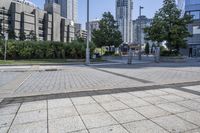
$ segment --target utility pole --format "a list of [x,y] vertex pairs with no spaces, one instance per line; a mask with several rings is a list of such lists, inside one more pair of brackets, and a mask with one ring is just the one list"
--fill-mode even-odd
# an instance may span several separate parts
[[139,46],[139,60],[142,60],[142,39],[141,41],[142,37],[142,27],[141,16],[141,12],[144,7],[140,6],[139,9],[139,18],[140,28],[139,32],[140,36],[139,40],[140,38],[139,43],[140,43]]
[[87,42],[86,55],[86,64],[89,65],[90,63],[90,55],[89,42],[90,26],[89,25],[89,0],[87,0]]

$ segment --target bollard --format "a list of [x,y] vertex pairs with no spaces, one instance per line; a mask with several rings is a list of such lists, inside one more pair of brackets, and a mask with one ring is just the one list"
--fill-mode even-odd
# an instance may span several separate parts
[[129,49],[128,58],[128,63],[127,64],[131,65],[132,64],[133,54],[131,49]]

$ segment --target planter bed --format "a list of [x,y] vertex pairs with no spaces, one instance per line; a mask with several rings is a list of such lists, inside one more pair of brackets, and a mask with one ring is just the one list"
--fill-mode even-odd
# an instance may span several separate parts
[[160,59],[161,62],[166,62],[179,63],[183,63],[187,61],[187,58],[183,56],[179,57],[181,56],[176,56],[172,57],[168,56],[161,56]]

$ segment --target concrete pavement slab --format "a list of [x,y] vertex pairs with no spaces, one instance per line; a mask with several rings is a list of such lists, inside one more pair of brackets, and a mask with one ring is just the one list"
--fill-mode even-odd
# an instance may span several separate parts
[[18,113],[13,123],[14,125],[19,124],[24,124],[32,122],[46,121],[47,119],[47,110],[36,110],[38,111],[34,111],[28,112]]
[[155,105],[158,104],[167,103],[168,101],[160,97],[147,97],[145,98],[141,98],[144,100],[150,103]]
[[200,108],[200,103],[198,102],[196,102],[192,100],[189,100],[185,101],[177,102],[177,104],[181,105],[190,109],[191,110],[199,110]]
[[112,126],[104,127],[91,129],[89,130],[90,132],[91,133],[128,133],[126,129],[125,129],[120,125],[116,125]]
[[10,128],[9,133],[47,133],[47,122],[35,122],[33,123],[22,124],[16,125],[11,126],[11,130]]
[[195,101],[200,102],[200,98],[196,99],[194,99]]
[[69,132],[72,133],[90,133],[86,130],[81,130],[82,131]]
[[0,116],[3,115],[15,114],[17,111],[20,105],[21,104],[10,104],[12,105],[7,105],[1,106],[0,111]]
[[96,113],[106,112],[105,111],[100,105],[99,105],[95,103],[94,104],[90,104],[80,105],[75,106],[80,115],[97,114]]
[[126,123],[140,120],[144,120],[146,118],[144,117],[140,114],[132,109],[124,109],[126,110],[122,110],[110,112],[110,113],[118,122],[122,124],[122,123]]
[[48,100],[48,108],[56,108],[65,107],[69,107],[73,106],[73,105],[70,99],[68,98],[64,98],[62,99],[58,99]]
[[180,113],[176,115],[196,125],[200,126],[200,113],[195,111],[191,111],[191,112]]
[[129,107],[119,101],[112,101],[114,102],[105,103],[101,103],[101,104],[103,107],[104,108],[108,111],[113,111],[125,109],[128,109]]
[[199,98],[199,96],[194,94],[183,92],[179,93],[176,95],[183,97],[187,99],[194,99]]
[[168,116],[156,118],[155,118],[151,120],[158,124],[162,127],[166,129],[170,132],[175,133],[179,132],[183,132],[194,129],[198,128],[199,127],[186,121],[174,115],[170,115],[172,116]]
[[32,102],[27,102],[22,104],[19,110],[19,113],[23,112],[27,112],[37,110],[41,110],[45,109],[43,110],[47,109],[47,105],[45,104],[48,102],[44,101],[36,101]]
[[91,128],[96,128],[100,127],[114,125],[118,123],[108,114],[106,113],[97,113],[99,114],[86,115],[82,116],[82,118],[84,122],[86,125],[86,127],[90,129]]
[[146,117],[150,119],[151,118],[163,116],[169,115],[170,113],[162,109],[161,109],[158,107],[151,105],[152,106],[147,106],[135,108],[134,109],[139,112]]
[[15,116],[15,114],[10,114],[12,115],[0,115],[0,125],[1,129],[3,127],[9,127],[11,124]]
[[132,108],[146,106],[151,105],[151,104],[141,99],[137,98],[134,99],[122,100],[123,103]]
[[170,95],[159,96],[162,98],[168,101],[172,102],[176,102],[186,100],[185,98],[172,94],[168,94]]
[[196,129],[184,132],[185,133],[200,133],[200,128]]
[[148,131],[148,133],[168,133],[167,131],[157,125],[151,121],[147,120],[142,120],[144,121],[138,121],[125,124],[122,125],[131,133],[144,133]]
[[0,133],[7,133],[9,129],[9,127],[0,127]]
[[130,94],[134,95],[134,96],[142,98],[147,97],[153,97],[155,95],[145,92],[147,91],[137,91],[135,92],[130,92]]
[[79,116],[75,116],[73,117],[63,118],[59,119],[55,119],[49,120],[49,133],[60,133],[73,132],[77,131],[86,130],[86,129],[80,117]]
[[190,99],[196,99],[200,97],[197,95],[192,94],[187,92],[183,92],[183,91],[170,88],[166,89],[163,89],[163,91],[176,95],[180,97],[182,97],[187,100]]
[[174,103],[164,103],[166,104],[162,104],[156,105],[161,108],[162,108],[162,109],[172,113],[178,113],[190,111],[191,110],[187,108]]
[[146,92],[156,96],[159,96],[168,95],[168,93],[160,90],[150,90],[146,91]]
[[48,119],[52,119],[65,118],[69,117],[78,116],[78,114],[76,110],[73,106],[69,106],[67,107],[57,107],[48,109]]
[[95,96],[91,96],[99,103],[104,103],[116,101],[118,99],[116,99],[110,95],[99,95]]
[[112,94],[112,96],[120,100],[124,100],[138,98],[128,93],[118,93],[116,94]]
[[76,105],[81,105],[88,104],[97,103],[94,101],[95,100],[90,97],[78,97],[76,98],[71,98],[72,102]]

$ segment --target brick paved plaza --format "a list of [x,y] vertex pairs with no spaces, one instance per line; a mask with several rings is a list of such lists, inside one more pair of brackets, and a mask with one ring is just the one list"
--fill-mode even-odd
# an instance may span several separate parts
[[162,63],[160,64],[141,64],[128,66],[123,64],[97,65],[88,66],[80,65],[54,66],[36,66],[14,67],[0,67],[0,132],[1,133],[88,133],[166,133],[170,132],[177,133],[200,133],[200,61],[193,63],[169,64]]

